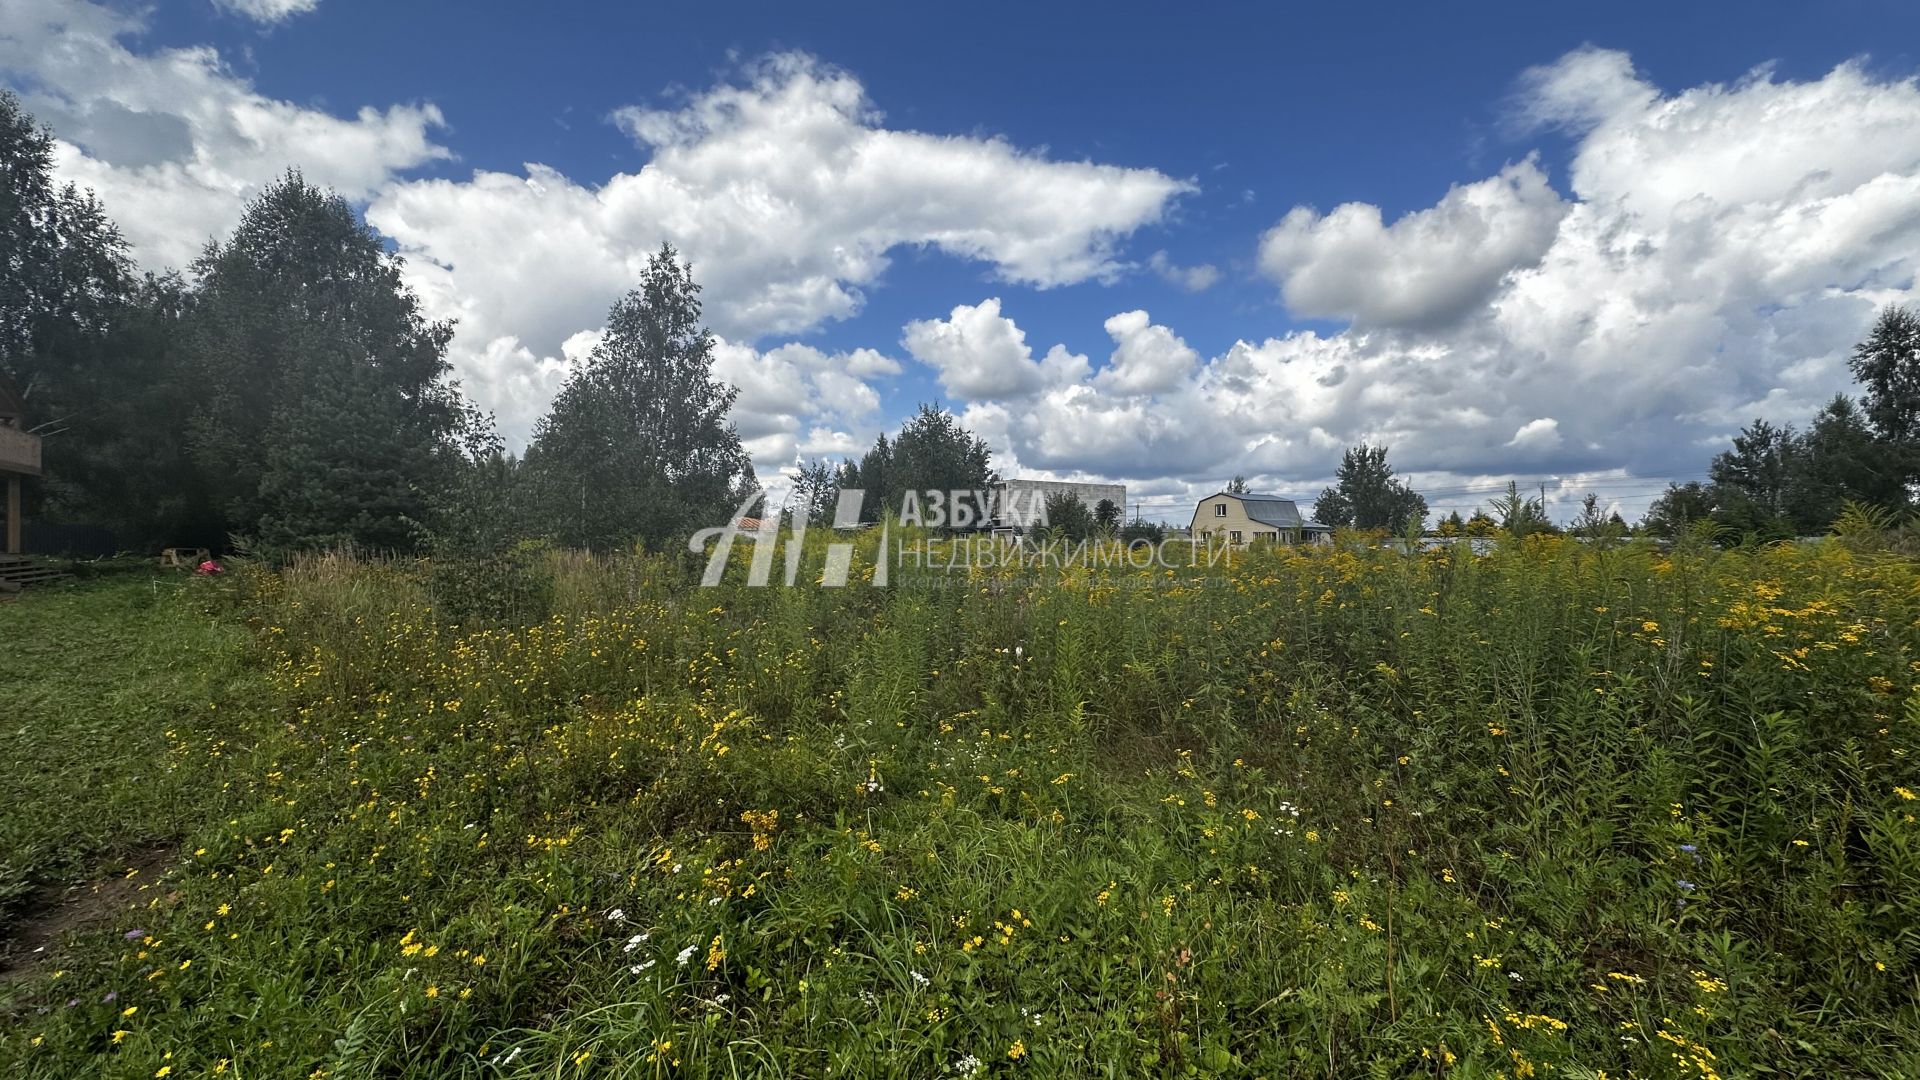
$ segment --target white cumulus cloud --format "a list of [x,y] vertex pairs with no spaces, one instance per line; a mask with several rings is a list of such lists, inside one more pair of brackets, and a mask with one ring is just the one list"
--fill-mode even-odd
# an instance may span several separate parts
[[1559,447],[1561,440],[1557,421],[1550,417],[1531,420],[1520,427],[1506,445],[1517,449],[1528,450],[1549,450]]
[[[1390,443],[1396,465],[1460,487],[1515,474],[1607,479],[1698,474],[1727,436],[1750,419],[1798,420],[1847,383],[1845,356],[1883,304],[1920,300],[1920,85],[1848,63],[1814,79],[1784,79],[1765,66],[1734,82],[1665,90],[1622,53],[1587,47],[1521,74],[1510,107],[1516,130],[1564,135],[1572,153],[1549,172],[1534,155],[1433,194],[1433,205],[1392,216],[1367,203],[1294,209],[1259,238],[1259,264],[1294,314],[1349,322],[1344,330],[1249,335],[1208,357],[1126,299],[1103,324],[1114,348],[1099,364],[1059,343],[1040,353],[1014,319],[1036,290],[1082,282],[1141,281],[1123,247],[1143,229],[1162,223],[1191,183],[1154,170],[1057,159],[995,139],[892,128],[854,76],[799,53],[769,57],[668,107],[620,109],[613,120],[636,142],[634,163],[606,178],[576,178],[539,164],[448,179],[417,179],[418,169],[449,157],[435,105],[378,103],[346,116],[266,97],[210,48],[141,50],[142,17],[80,0],[0,0],[0,74],[58,134],[59,173],[97,190],[148,266],[181,265],[232,225],[243,202],[291,164],[367,207],[368,220],[396,243],[431,316],[461,320],[452,358],[468,388],[518,442],[663,240],[692,260],[720,343],[717,371],[742,389],[734,418],[764,476],[802,456],[855,451],[900,410],[886,392],[902,365],[883,349],[828,350],[782,340],[856,314],[900,247],[932,249],[975,263],[1007,290],[903,327],[899,349],[929,370],[1010,468],[1125,480],[1142,491],[1210,490],[1237,472],[1296,495],[1318,489],[1346,444]],[[1184,290],[1214,285],[1220,271],[1155,252],[1143,268]]]
[[[894,247],[919,244],[982,263],[1008,282],[1041,287],[1113,278],[1125,268],[1116,248],[1132,232],[1159,221],[1190,184],[1154,170],[1048,159],[995,138],[948,136],[889,128],[855,76],[801,54],[788,52],[751,64],[740,82],[717,85],[670,109],[622,108],[614,119],[650,155],[644,165],[591,186],[534,163],[518,175],[484,170],[464,180],[416,180],[392,184],[374,199],[367,216],[411,259],[409,278],[439,314],[462,319],[455,351],[508,334],[542,354],[573,328],[593,323],[665,240],[693,262],[714,328],[735,341],[801,332],[859,312],[865,288],[881,278]],[[526,411],[522,403],[493,403],[505,413]]]
[[1484,301],[1511,270],[1535,263],[1548,248],[1566,208],[1532,158],[1507,166],[1497,176],[1452,188],[1434,207],[1405,215],[1387,226],[1377,205],[1345,203],[1323,216],[1306,207],[1296,207],[1262,237],[1260,267],[1281,286],[1286,305],[1300,315],[1352,319],[1379,325],[1418,325],[1452,320]]
[[[1202,494],[1236,472],[1304,498],[1325,481],[1342,447],[1361,441],[1390,444],[1394,463],[1438,489],[1481,490],[1515,476],[1553,480],[1554,498],[1570,506],[1587,482],[1637,516],[1664,477],[1698,476],[1735,430],[1755,418],[1804,421],[1825,398],[1850,387],[1845,358],[1884,304],[1920,302],[1920,83],[1876,78],[1850,63],[1812,80],[1785,81],[1763,68],[1734,83],[1661,92],[1624,55],[1583,49],[1523,76],[1517,113],[1526,123],[1553,123],[1574,135],[1569,199],[1547,198],[1537,166],[1525,161],[1491,182],[1452,188],[1435,207],[1385,227],[1365,208],[1318,217],[1297,212],[1266,238],[1269,271],[1278,234],[1288,303],[1354,320],[1346,330],[1245,340],[1152,386],[1122,385],[1114,365],[1084,383],[1037,389],[1028,401],[973,410],[1010,458],[1029,468],[1072,470]],[[1147,320],[1131,312],[1107,323],[1117,340]],[[1376,266],[1375,296],[1360,287],[1355,264]],[[1551,224],[1514,229],[1498,223],[1508,214],[1532,217]]]
[[[436,140],[445,119],[432,104],[397,104],[341,116],[263,96],[211,47],[138,50],[145,19],[104,5],[68,0],[0,0],[0,75],[23,91],[28,107],[60,134],[56,166],[61,175],[97,191],[145,266],[183,266],[233,224],[243,203],[290,166],[366,207],[367,220],[396,243],[429,316],[459,320],[451,357],[470,393],[498,415],[511,442],[523,440],[565,373],[566,342],[597,324],[664,241],[694,262],[714,328],[733,343],[797,333],[855,314],[898,246],[929,247],[982,264],[1004,281],[1040,288],[1119,277],[1128,267],[1118,248],[1136,230],[1159,221],[1191,183],[1151,170],[1054,159],[997,138],[932,134],[888,127],[856,77],[800,53],[777,54],[746,66],[741,78],[686,97],[672,108],[622,108],[612,119],[636,141],[640,164],[601,180],[583,182],[534,162],[517,173],[480,171],[463,180],[407,179],[404,175],[452,154]],[[898,369],[895,361],[867,348],[832,355],[859,384]],[[803,415],[794,446],[829,445],[844,428],[826,413]],[[315,0],[229,0],[235,11],[267,19],[297,15]]]
[[[1550,126],[1573,137],[1566,197],[1555,195],[1531,157],[1491,179],[1452,188],[1434,206],[1385,225],[1375,207],[1350,204],[1324,216],[1297,209],[1262,238],[1262,263],[1297,313],[1351,319],[1351,327],[1328,336],[1300,334],[1237,344],[1155,401],[1162,413],[1190,409],[1179,423],[1212,425],[1216,453],[1164,459],[1220,477],[1237,472],[1306,485],[1326,476],[1338,447],[1363,440],[1391,443],[1396,463],[1458,484],[1513,475],[1610,478],[1697,476],[1733,432],[1756,417],[1804,421],[1824,398],[1850,387],[1844,359],[1884,304],[1920,301],[1920,86],[1912,79],[1877,78],[1852,62],[1811,80],[1783,80],[1765,66],[1734,82],[1663,92],[1622,53],[1586,48],[1522,74],[1512,109],[1525,131]],[[1024,454],[1048,444],[1032,433]]]
[[368,199],[400,173],[450,155],[433,137],[444,118],[433,104],[366,107],[345,118],[260,95],[210,47],[175,48],[137,54],[126,46],[146,29],[143,17],[78,0],[0,0],[0,78],[19,87],[28,109],[57,133],[56,167],[61,177],[95,190],[145,266],[184,267],[208,241],[230,230],[244,201],[293,165],[303,169],[308,179],[356,200]]
[[1152,323],[1146,310],[1137,310],[1116,315],[1105,321],[1104,328],[1117,346],[1108,364],[1094,379],[1098,388],[1122,395],[1149,395],[1168,391],[1180,385],[1200,362],[1198,354],[1168,328]]
[[764,483],[805,457],[843,456],[870,444],[880,431],[881,395],[869,381],[899,373],[899,362],[867,348],[850,354],[828,353],[806,344],[790,343],[762,351],[746,344],[720,339],[715,346],[714,377],[739,389],[730,417]]
[[989,298],[976,305],[957,305],[946,319],[917,320],[905,326],[901,343],[912,357],[936,371],[947,394],[969,402],[1025,398],[1045,386],[1072,383],[1085,378],[1089,370],[1086,358],[1057,345],[1043,360],[1035,361],[1023,330],[1002,314],[1000,298]]

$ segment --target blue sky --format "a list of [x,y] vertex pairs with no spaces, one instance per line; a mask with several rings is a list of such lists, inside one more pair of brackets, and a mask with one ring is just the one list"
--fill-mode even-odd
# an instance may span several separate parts
[[455,365],[512,436],[523,435],[634,258],[671,237],[694,259],[743,396],[742,429],[766,478],[787,461],[863,445],[920,400],[943,400],[990,438],[1009,472],[1117,478],[1165,514],[1238,472],[1282,493],[1312,495],[1350,441],[1392,441],[1396,463],[1464,509],[1509,477],[1550,483],[1564,503],[1594,489],[1635,517],[1664,478],[1697,476],[1728,434],[1756,414],[1793,420],[1845,385],[1844,352],[1879,304],[1912,298],[1920,227],[1899,201],[1920,171],[1915,53],[1920,9],[1893,3],[1690,5],[1231,5],[1195,15],[1158,5],[975,5],[940,13],[914,5],[472,5],[460,8],[334,0],[185,0],[150,7],[0,0],[0,73],[71,146],[62,168],[99,191],[149,264],[177,261],[286,159],[350,196],[414,263],[430,310],[463,318]]

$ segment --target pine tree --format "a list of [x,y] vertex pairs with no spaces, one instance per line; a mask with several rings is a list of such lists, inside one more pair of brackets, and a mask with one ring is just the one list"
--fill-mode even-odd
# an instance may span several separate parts
[[186,419],[197,402],[196,388],[183,347],[182,325],[189,294],[177,276],[149,276],[136,286],[95,348],[79,353],[46,384],[53,388],[46,398],[61,405],[48,419],[47,514],[65,520],[99,524],[111,529],[123,550],[152,551],[168,545],[218,547],[227,540],[224,516],[214,503],[192,459]]
[[10,375],[28,398],[51,391],[41,380],[71,358],[60,354],[77,339],[101,333],[109,325],[133,282],[123,240],[91,193],[55,183],[52,170],[53,133],[35,123],[11,92],[0,88],[0,370]]
[[[46,507],[57,515],[119,526],[118,516],[136,511],[113,491],[124,474],[140,474],[150,463],[141,456],[115,458],[105,447],[135,448],[176,415],[147,397],[165,384],[129,378],[155,351],[132,339],[113,340],[138,289],[121,235],[91,193],[54,182],[52,166],[53,135],[24,112],[13,93],[0,89],[0,371],[24,394],[27,427],[43,437],[44,475],[27,488],[29,515]],[[143,501],[165,496],[165,488],[140,492]],[[108,417],[134,425],[126,430],[108,424]]]
[[434,471],[435,442],[394,437],[407,429],[406,403],[370,368],[342,355],[335,362],[311,366],[272,420],[258,497],[261,515],[254,530],[261,549],[275,551],[350,546],[375,553],[414,548],[428,510],[428,501],[415,480]]
[[857,465],[849,464],[847,468],[848,475],[842,479],[842,488],[858,488],[864,492],[861,515],[864,522],[875,523],[882,521],[890,512],[897,512],[899,508],[893,475],[893,456],[892,445],[883,431]]

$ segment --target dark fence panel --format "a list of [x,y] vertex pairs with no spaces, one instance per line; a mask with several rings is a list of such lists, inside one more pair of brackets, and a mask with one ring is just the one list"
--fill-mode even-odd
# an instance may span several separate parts
[[81,558],[102,558],[117,554],[119,550],[114,534],[110,530],[96,525],[51,523],[34,520],[30,517],[23,522],[22,537],[24,554]]

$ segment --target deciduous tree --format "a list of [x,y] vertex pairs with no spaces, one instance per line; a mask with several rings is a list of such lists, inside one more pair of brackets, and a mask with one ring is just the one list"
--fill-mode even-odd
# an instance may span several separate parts
[[1398,530],[1423,525],[1427,515],[1427,505],[1424,498],[1395,476],[1386,459],[1388,447],[1362,444],[1346,451],[1335,475],[1335,487],[1324,489],[1314,505],[1314,519],[1323,524],[1338,527]]
[[526,463],[540,485],[546,532],[563,544],[604,550],[636,542],[655,549],[700,527],[720,524],[756,485],[751,465],[727,415],[738,391],[712,378],[714,336],[701,322],[700,288],[671,246],[664,245],[649,261],[639,285],[612,306],[604,338],[567,378],[550,411],[537,425]]
[[1048,533],[1057,538],[1075,541],[1086,539],[1093,535],[1096,525],[1095,516],[1076,494],[1069,491],[1062,491],[1048,495],[1044,502]]

